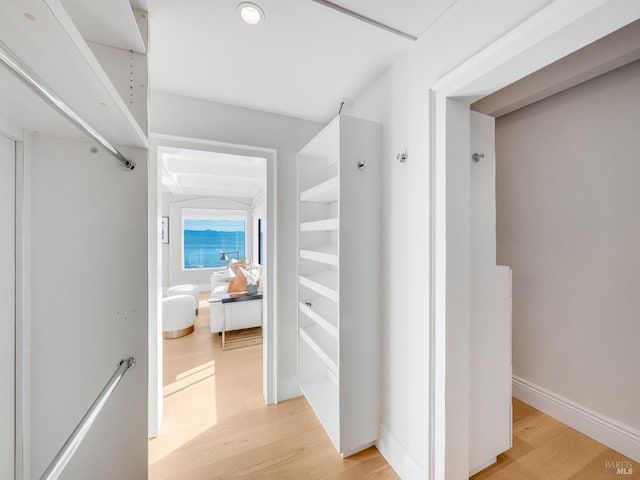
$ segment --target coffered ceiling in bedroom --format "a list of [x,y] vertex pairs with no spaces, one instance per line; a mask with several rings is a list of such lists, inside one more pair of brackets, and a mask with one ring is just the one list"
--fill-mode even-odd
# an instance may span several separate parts
[[[410,49],[414,42],[356,19],[310,0],[254,0],[265,12],[265,22],[252,27],[241,21],[236,10],[239,0],[147,0],[150,23],[150,85],[151,89],[324,122],[336,115],[342,98],[354,98],[390,65],[398,55]],[[333,0],[335,4],[417,37],[444,13],[457,0]]]
[[161,183],[166,190],[175,194],[253,199],[264,192],[266,175],[266,159],[262,158],[170,147],[159,147],[159,154],[161,169]]

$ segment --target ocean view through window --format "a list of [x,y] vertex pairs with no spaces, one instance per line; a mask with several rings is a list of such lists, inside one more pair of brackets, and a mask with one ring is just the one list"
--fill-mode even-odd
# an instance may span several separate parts
[[184,218],[183,223],[183,256],[184,262],[183,266],[184,270],[192,269],[211,268],[224,266],[228,264],[228,260],[220,260],[224,252],[229,259],[239,258],[245,258],[245,220],[215,219],[198,219]]

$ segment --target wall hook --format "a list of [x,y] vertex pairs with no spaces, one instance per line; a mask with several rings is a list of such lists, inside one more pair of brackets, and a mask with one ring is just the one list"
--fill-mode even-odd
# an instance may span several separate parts
[[408,156],[406,152],[402,153],[398,153],[396,158],[401,162],[399,163],[405,163],[408,158]]
[[477,163],[481,160],[480,159],[484,158],[484,153],[473,153],[472,156],[472,160],[476,163]]
[[358,169],[362,171],[366,168],[366,162],[358,162],[357,165]]

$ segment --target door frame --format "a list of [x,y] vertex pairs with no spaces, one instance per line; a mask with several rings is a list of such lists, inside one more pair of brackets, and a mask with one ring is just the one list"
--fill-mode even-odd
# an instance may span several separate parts
[[15,142],[15,333],[15,349],[14,353],[15,383],[14,403],[15,413],[15,427],[14,470],[15,478],[19,480],[31,478],[30,462],[31,442],[31,425],[30,421],[31,401],[31,308],[31,283],[30,228],[31,222],[30,205],[31,189],[30,176],[31,154],[31,136],[7,119],[0,116],[0,134]]
[[17,281],[18,277],[17,246],[17,224],[18,220],[17,211],[17,143],[15,139],[5,135],[0,130],[0,140],[2,144],[2,151],[6,153],[7,157],[0,158],[2,165],[2,177],[5,184],[3,190],[3,215],[10,225],[4,229],[3,239],[4,247],[2,253],[4,265],[2,278],[3,305],[7,315],[7,324],[3,330],[3,345],[0,349],[2,356],[2,382],[3,387],[1,416],[13,428],[2,431],[3,459],[0,468],[5,474],[15,477],[17,454],[16,430],[17,422],[16,408],[18,391],[16,374],[17,368]]
[[470,247],[469,243],[470,221],[470,182],[468,164],[470,153],[470,104],[640,18],[640,4],[635,0],[556,0],[445,76],[429,88],[430,187],[431,279],[430,345],[431,349],[430,384],[430,479],[468,479],[468,464],[459,460],[468,457],[469,431],[469,356],[470,326],[469,297]]
[[204,139],[160,134],[150,134],[148,196],[149,221],[148,230],[149,266],[148,278],[149,314],[149,420],[148,434],[150,438],[158,435],[162,421],[162,330],[159,320],[161,312],[162,280],[160,276],[162,265],[162,252],[160,246],[160,219],[162,215],[159,189],[161,170],[158,158],[158,149],[164,147],[181,148],[266,158],[266,183],[265,220],[267,224],[265,243],[266,249],[266,294],[263,300],[264,321],[263,344],[263,396],[267,405],[278,402],[277,352],[277,308],[276,304],[277,292],[277,207],[277,151],[274,149],[227,143]]

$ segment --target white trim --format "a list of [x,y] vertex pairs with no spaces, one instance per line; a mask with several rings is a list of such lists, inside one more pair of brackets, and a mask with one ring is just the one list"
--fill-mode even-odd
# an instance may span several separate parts
[[298,397],[302,396],[302,392],[299,387],[298,376],[293,376],[283,379],[281,379],[278,384],[278,396],[276,402],[279,402]]
[[428,474],[419,463],[393,435],[381,424],[379,427],[379,437],[375,444],[377,449],[402,480],[425,480],[429,478]]
[[[151,146],[149,150],[149,182],[159,182],[159,171],[160,167],[157,157],[159,148],[163,147],[195,148],[214,151],[224,150],[230,153],[249,152],[250,157],[260,155],[267,159],[266,198],[266,212],[265,219],[268,223],[265,244],[267,262],[265,284],[266,298],[263,299],[264,324],[263,333],[263,396],[267,404],[274,404],[278,398],[278,366],[277,343],[278,336],[277,323],[277,266],[278,262],[277,251],[277,227],[278,223],[277,212],[277,149],[267,148],[221,142],[210,140],[179,136],[151,133],[149,137]],[[149,186],[149,214],[150,232],[148,241],[150,252],[156,252],[158,257],[162,251],[157,247],[158,237],[158,223],[161,216],[159,200],[156,196],[158,188]],[[150,385],[159,381],[161,368],[154,365],[158,361],[150,356],[154,351],[151,344],[159,342],[152,333],[151,329],[159,330],[158,321],[162,312],[158,306],[157,319],[149,319],[149,334],[150,350],[149,367]],[[154,271],[152,265],[158,258],[149,259],[149,296],[152,301],[159,300],[162,286],[157,284],[161,271]],[[155,403],[151,396],[153,393],[150,386],[149,411],[149,432],[151,437],[161,422],[162,410]]]
[[162,142],[181,143],[186,143],[192,145],[208,145],[208,146],[225,148],[250,150],[256,152],[266,153],[275,155],[277,151],[271,148],[259,147],[248,145],[228,143],[205,139],[199,139],[190,137],[178,136],[166,134],[154,133],[150,133],[149,138],[156,140],[160,143]]
[[0,115],[0,134],[5,136],[14,141],[19,142],[23,142],[23,130],[5,118]]
[[513,396],[575,429],[636,461],[640,462],[640,431],[556,393],[516,375],[512,376],[513,387]]
[[22,141],[16,142],[16,352],[16,423],[15,427],[16,443],[15,475],[17,480],[27,480],[31,478],[31,294],[31,136],[25,133]]

